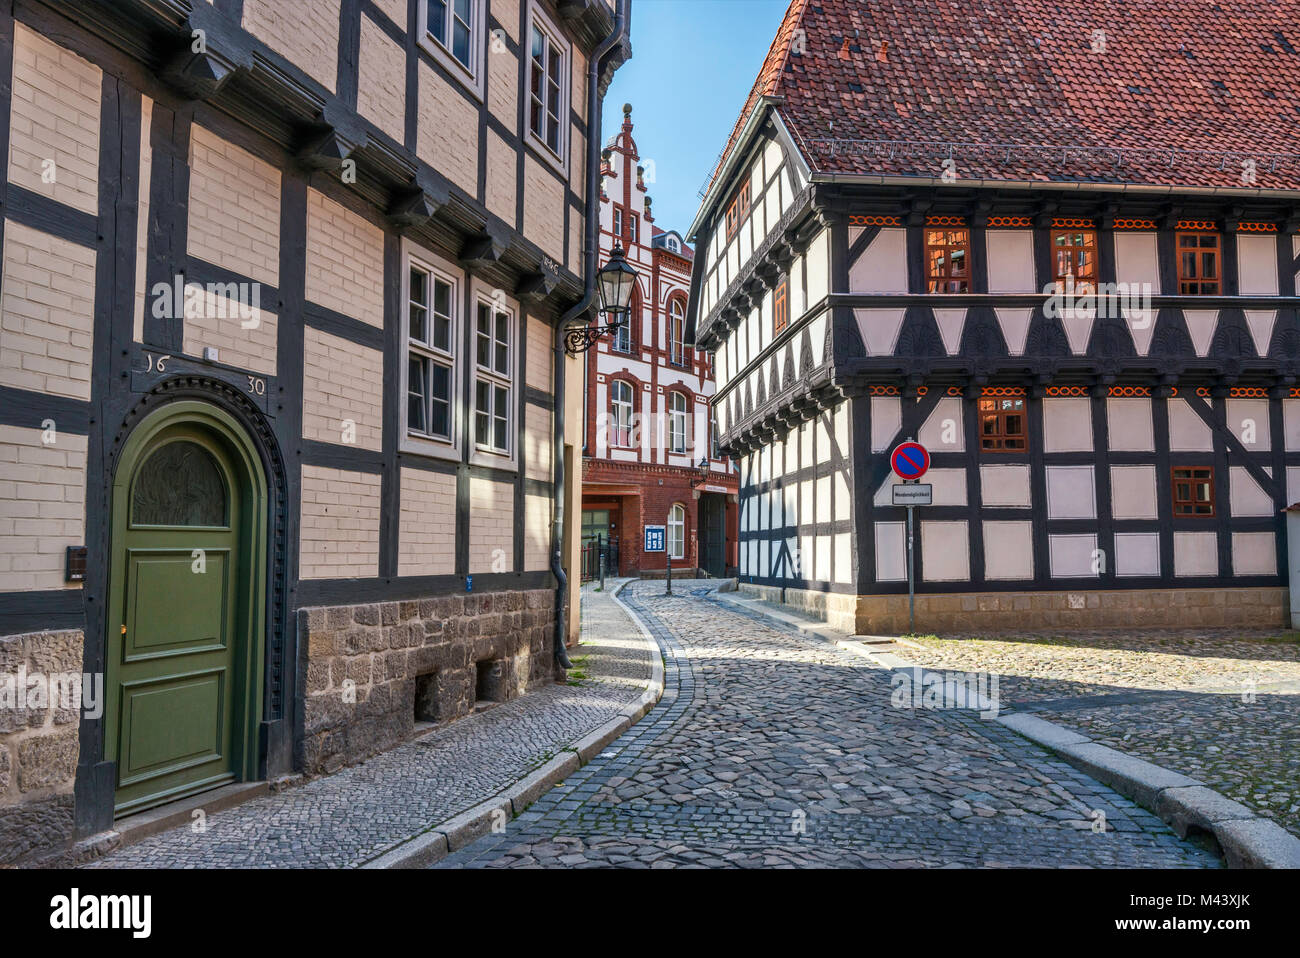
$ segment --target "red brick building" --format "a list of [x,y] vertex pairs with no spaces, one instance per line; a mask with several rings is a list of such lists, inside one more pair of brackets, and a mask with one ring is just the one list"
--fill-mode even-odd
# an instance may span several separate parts
[[[711,354],[685,347],[685,322],[693,254],[679,233],[655,227],[637,145],[632,137],[631,106],[625,106],[622,130],[603,150],[599,261],[606,261],[615,245],[621,245],[639,276],[628,320],[614,336],[606,337],[588,353],[586,372],[586,426],[583,466],[583,538],[618,541],[618,573],[647,576],[664,575],[666,553],[672,554],[674,573],[733,574],[736,564],[738,478],[730,462],[718,453],[711,404],[715,389]],[[646,527],[663,527],[663,548],[646,552]]]

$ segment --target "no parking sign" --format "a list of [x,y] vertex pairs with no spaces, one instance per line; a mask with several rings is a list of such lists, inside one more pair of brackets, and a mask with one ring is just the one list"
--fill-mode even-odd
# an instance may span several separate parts
[[930,465],[930,456],[926,448],[918,443],[909,441],[902,443],[896,447],[891,455],[891,466],[895,474],[904,481],[915,481],[925,474]]

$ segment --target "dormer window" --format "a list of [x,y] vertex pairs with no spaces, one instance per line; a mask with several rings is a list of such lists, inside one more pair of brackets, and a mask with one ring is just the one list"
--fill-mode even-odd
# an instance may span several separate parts
[[669,250],[676,253],[680,250],[679,244],[675,238],[669,237],[667,241],[667,246]]

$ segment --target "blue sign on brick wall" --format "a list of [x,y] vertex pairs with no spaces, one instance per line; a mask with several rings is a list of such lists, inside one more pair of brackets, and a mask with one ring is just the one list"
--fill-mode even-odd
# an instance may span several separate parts
[[646,553],[655,552],[661,552],[665,551],[665,527],[661,525],[659,526],[648,526],[644,527],[644,550]]

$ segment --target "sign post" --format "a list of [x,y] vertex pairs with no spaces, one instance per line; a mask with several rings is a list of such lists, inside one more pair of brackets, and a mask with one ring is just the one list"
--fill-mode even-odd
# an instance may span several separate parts
[[914,506],[932,504],[932,485],[917,482],[930,467],[930,455],[923,445],[908,440],[896,447],[891,455],[891,466],[894,472],[904,484],[893,486],[893,504],[906,506],[907,512],[906,553],[909,600],[909,634],[915,633],[914,518]]

